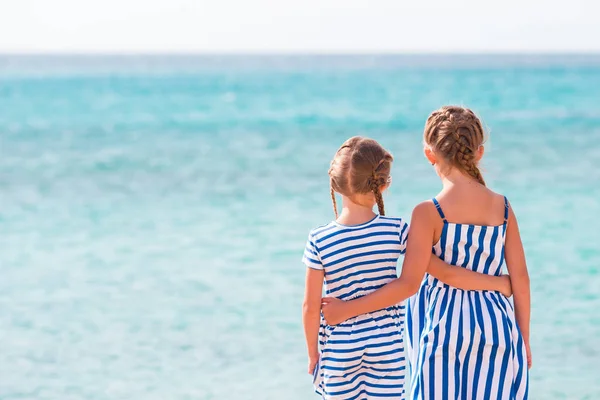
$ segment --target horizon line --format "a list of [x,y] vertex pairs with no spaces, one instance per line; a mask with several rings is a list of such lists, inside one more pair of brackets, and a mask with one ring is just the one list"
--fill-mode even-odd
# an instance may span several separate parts
[[559,56],[563,55],[578,56],[600,56],[600,49],[583,51],[579,50],[497,50],[493,51],[477,50],[432,51],[410,50],[391,50],[371,51],[367,50],[345,51],[307,50],[300,51],[294,50],[276,50],[264,51],[242,50],[207,51],[203,50],[169,51],[147,51],[130,50],[124,51],[119,50],[111,51],[80,50],[58,51],[8,51],[0,50],[0,56],[260,56],[346,56],[479,56],[483,55],[492,56]]

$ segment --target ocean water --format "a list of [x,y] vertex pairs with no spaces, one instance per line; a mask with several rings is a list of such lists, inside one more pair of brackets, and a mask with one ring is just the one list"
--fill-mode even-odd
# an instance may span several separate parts
[[600,399],[600,161],[600,56],[509,56],[224,56],[53,56],[0,56],[0,399],[174,399],[315,399],[306,365],[301,319],[304,268],[300,260],[309,229],[332,219],[326,168],[337,147],[349,136],[361,134],[376,138],[394,154],[393,185],[385,198],[387,214],[408,217],[414,204],[436,194],[441,184],[422,155],[421,132],[428,113],[446,103],[468,105],[481,116],[490,132],[482,167],[489,186],[509,197],[519,220],[533,286],[531,399]]

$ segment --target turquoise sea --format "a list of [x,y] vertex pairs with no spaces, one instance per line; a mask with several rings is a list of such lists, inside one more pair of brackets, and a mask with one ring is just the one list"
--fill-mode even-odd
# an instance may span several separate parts
[[361,134],[376,138],[394,154],[393,184],[386,198],[387,214],[408,217],[414,204],[438,192],[441,184],[422,155],[421,134],[428,113],[444,104],[455,103],[471,107],[483,118],[490,134],[483,166],[489,186],[509,196],[518,217],[529,263],[533,295],[531,399],[600,399],[600,67],[600,55],[508,56],[15,56],[0,56],[0,399],[68,400],[73,399],[221,399],[294,400],[315,398],[308,375],[301,322],[304,268],[300,261],[308,230],[332,219],[327,176],[328,163],[339,145],[349,136]]

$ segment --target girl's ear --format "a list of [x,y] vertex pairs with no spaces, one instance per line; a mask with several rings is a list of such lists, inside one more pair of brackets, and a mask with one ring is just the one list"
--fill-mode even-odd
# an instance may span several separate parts
[[477,163],[478,162],[479,162],[482,157],[483,157],[485,150],[483,145],[480,145],[477,150],[475,155]]
[[435,165],[436,163],[436,158],[434,153],[430,147],[429,146],[425,146],[424,151],[424,155],[431,165]]

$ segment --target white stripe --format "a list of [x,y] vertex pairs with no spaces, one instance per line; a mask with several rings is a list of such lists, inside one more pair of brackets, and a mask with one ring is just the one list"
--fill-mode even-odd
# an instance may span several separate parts
[[462,393],[462,380],[467,378],[462,375],[463,366],[465,362],[465,358],[469,347],[471,332],[469,314],[469,309],[468,292],[461,291],[460,296],[460,303],[455,307],[459,312],[457,313],[463,316],[462,326],[463,332],[463,341],[461,349],[457,349],[458,353],[457,356],[460,361],[460,366],[459,375],[462,377],[458,388],[455,388],[455,392],[459,395],[456,397],[460,399],[468,397],[465,393]]
[[[469,311],[469,321],[474,317],[474,332],[470,356],[468,361],[467,380],[467,393],[465,394],[467,398],[471,398],[472,394],[472,390],[474,383],[474,379],[476,367],[478,349],[481,339],[481,331],[477,321],[477,315],[475,311],[476,307],[475,298],[479,293],[472,291],[468,292],[469,306],[472,310],[474,316],[471,316],[471,311]],[[463,379],[465,378],[463,375]]]
[[[464,292],[457,289],[452,293],[454,296],[454,303],[451,311],[452,317],[449,345],[448,364],[448,397],[453,400],[458,390],[455,386],[455,376],[454,365],[458,354],[460,354],[461,349],[458,348],[458,334],[460,322],[461,308],[461,303]],[[464,339],[463,341],[463,348],[464,346]]]
[[490,394],[494,395],[498,392],[499,384],[500,384],[499,380],[502,369],[502,362],[506,351],[510,352],[510,349],[505,348],[505,338],[502,314],[501,312],[495,304],[494,300],[492,300],[492,296],[497,296],[490,293],[485,293],[484,296],[488,302],[492,305],[493,314],[492,316],[496,321],[497,325],[498,341],[497,343],[498,347],[498,353],[493,361],[494,365],[494,378],[492,381],[491,390]]
[[461,232],[458,245],[458,257],[456,263],[457,266],[461,266],[464,262],[466,254],[465,249],[465,247],[467,240],[468,227],[463,226],[461,230]]
[[500,267],[501,268],[500,264],[501,256],[504,250],[503,229],[502,227],[497,229],[499,230],[495,248],[495,257],[490,270],[490,273],[496,275],[501,273]]
[[479,380],[476,384],[478,385],[477,396],[478,399],[487,400],[484,396],[485,392],[485,384],[492,360],[490,360],[491,348],[486,344],[492,342],[493,332],[491,321],[487,313],[488,308],[484,298],[478,292],[479,300],[480,299],[483,318],[484,330],[486,345],[483,350],[483,356],[479,378]]

